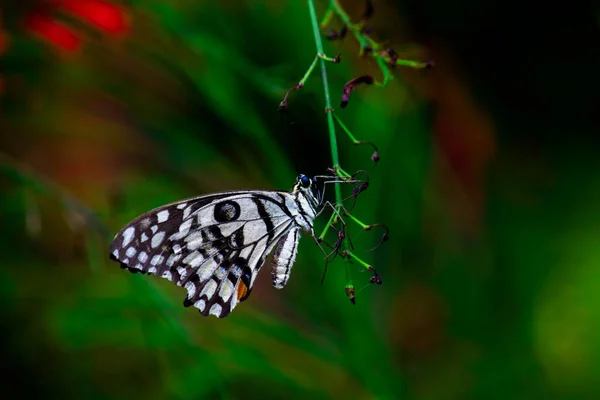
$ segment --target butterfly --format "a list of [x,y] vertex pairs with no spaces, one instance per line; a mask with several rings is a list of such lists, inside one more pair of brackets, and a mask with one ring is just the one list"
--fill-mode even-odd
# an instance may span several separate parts
[[314,238],[313,223],[323,203],[323,196],[316,188],[316,179],[300,174],[290,192],[280,191],[258,190],[225,192],[197,197],[162,206],[138,217],[125,226],[115,237],[110,246],[110,257],[130,271],[151,274],[164,278],[186,289],[187,295],[183,305],[196,307],[203,316],[213,315],[220,318],[228,316],[238,304],[249,297],[258,274],[269,254],[273,253],[271,274],[274,287],[280,289],[286,285],[295,260],[301,231],[310,232]]

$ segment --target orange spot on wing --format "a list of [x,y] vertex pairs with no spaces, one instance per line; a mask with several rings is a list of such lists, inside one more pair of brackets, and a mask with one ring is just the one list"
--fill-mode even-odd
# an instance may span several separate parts
[[248,286],[240,280],[240,281],[237,288],[237,297],[238,301],[242,301],[241,300],[248,292]]

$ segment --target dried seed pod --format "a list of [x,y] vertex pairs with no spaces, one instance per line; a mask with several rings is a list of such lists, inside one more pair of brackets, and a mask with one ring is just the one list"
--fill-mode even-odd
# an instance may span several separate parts
[[365,3],[365,10],[361,19],[362,21],[366,21],[367,20],[373,15],[374,11],[374,1],[372,0],[366,0]]
[[375,163],[377,163],[380,159],[380,157],[378,151],[375,151],[371,157],[371,160]]
[[355,289],[352,287],[346,287],[345,290],[347,295],[352,303],[352,304],[356,304],[355,297]]
[[373,76],[366,74],[368,75],[363,75],[355,78],[345,84],[343,89],[342,98],[340,106],[341,108],[345,108],[348,104],[351,93],[355,90],[358,85],[363,84],[371,85],[374,81]]
[[283,110],[287,109],[287,100],[291,92],[297,90],[302,89],[305,85],[301,82],[300,82],[294,86],[287,91],[283,99],[280,103],[278,107],[279,110]]
[[348,29],[347,25],[345,25],[338,31],[333,29],[329,29],[327,34],[326,32],[325,37],[324,35],[325,39],[330,40],[342,40],[345,36],[347,33]]

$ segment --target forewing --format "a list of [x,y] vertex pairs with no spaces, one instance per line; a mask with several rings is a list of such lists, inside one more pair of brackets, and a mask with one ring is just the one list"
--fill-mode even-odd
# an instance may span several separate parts
[[295,222],[285,203],[286,192],[233,192],[190,199],[160,207],[137,218],[122,229],[115,237],[110,247],[111,257],[132,272],[139,272],[157,275],[186,288],[188,294],[184,306],[196,306],[204,316],[211,314],[221,317],[228,315],[238,303],[249,296],[257,274],[278,239],[294,226]]

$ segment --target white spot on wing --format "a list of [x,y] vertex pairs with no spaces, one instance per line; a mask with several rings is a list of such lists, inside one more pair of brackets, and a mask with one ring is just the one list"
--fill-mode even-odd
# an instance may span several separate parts
[[241,277],[242,273],[242,269],[238,266],[237,265],[233,267],[232,272],[237,278]]
[[178,209],[182,209],[186,207],[187,203],[180,203],[182,204],[178,204],[176,208]]
[[240,302],[237,298],[237,296],[232,296],[230,303],[230,311],[231,313]]
[[232,294],[234,290],[233,284],[227,279],[221,283],[221,287],[219,291],[219,296],[222,297],[225,302],[228,301]]
[[218,267],[214,273],[214,274],[219,280],[223,280],[226,276],[227,271],[226,270],[226,269],[222,267]]
[[169,217],[169,211],[167,210],[163,210],[157,213],[157,217],[158,223],[161,223],[166,221]]
[[162,278],[165,278],[169,280],[170,281],[172,281],[172,275],[170,271],[166,271],[162,274]]
[[146,262],[148,258],[148,254],[146,252],[142,251],[143,252],[140,252],[138,256],[138,260],[143,263],[145,263]]
[[152,237],[151,246],[154,248],[158,247],[162,242],[165,236],[165,232],[163,231],[157,233]]
[[220,317],[221,311],[222,313],[222,308],[220,304],[213,304],[210,310],[209,309],[209,314],[216,315],[214,316]]
[[192,219],[188,219],[181,224],[178,232],[172,235],[170,239],[173,240],[179,240],[185,237],[188,233],[189,232],[192,225],[193,220]]
[[141,242],[146,242],[144,241],[148,240],[148,235],[147,237],[146,233],[142,233],[141,238]]
[[184,280],[186,278],[187,274],[187,269],[183,267],[177,267],[177,270],[180,276],[181,280]]
[[135,228],[133,227],[129,227],[122,233],[123,239],[122,246],[124,247],[128,245],[131,241],[132,240],[135,233]]
[[153,234],[156,233],[157,229],[158,231],[158,226],[156,225],[154,225],[150,228]]
[[164,256],[160,255],[154,255],[150,262],[153,266],[156,266],[160,264],[164,261]]
[[195,268],[199,266],[202,262],[204,259],[200,252],[196,251],[195,251],[191,253],[186,257],[183,260],[184,263],[189,264],[190,267]]
[[178,260],[181,256],[180,254],[171,254],[168,258],[166,264],[168,265],[166,266],[172,267]]
[[187,243],[187,247],[190,251],[198,248],[201,246],[203,239],[200,231],[196,231],[189,234],[185,239]]
[[185,288],[188,292],[188,298],[193,298],[196,292],[196,287],[194,283],[192,282],[188,282],[185,284]]
[[126,252],[126,255],[129,257],[134,257],[137,251],[136,250],[134,247],[129,247]]
[[203,297],[205,294],[208,299],[211,299],[215,293],[217,286],[217,282],[211,279],[205,285],[199,296],[199,297]]
[[209,260],[208,260],[198,268],[197,273],[199,276],[200,281],[204,281],[210,278],[218,267],[218,265],[214,258]]
[[173,245],[172,249],[175,254],[180,254],[181,252],[181,246],[177,244]]
[[182,237],[186,235],[189,231],[192,225],[193,221],[193,219],[188,219],[182,223],[179,229],[179,230],[182,235]]
[[194,303],[194,307],[198,308],[201,312],[203,312],[205,308],[205,304],[206,305],[204,300],[199,300]]
[[112,253],[113,256],[118,259],[119,255],[119,253],[118,249],[115,249]]
[[157,270],[156,267],[151,267],[148,269],[148,273],[156,274]]

